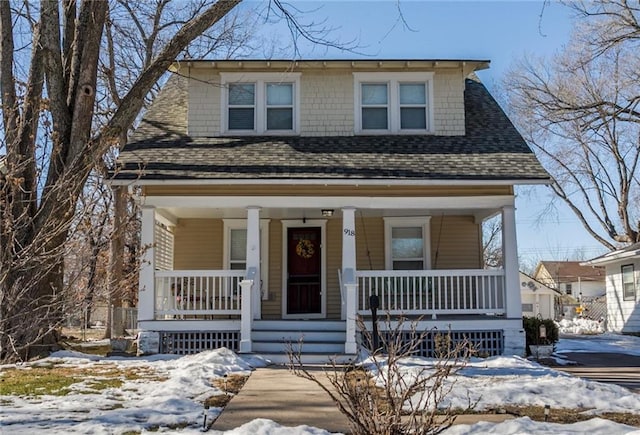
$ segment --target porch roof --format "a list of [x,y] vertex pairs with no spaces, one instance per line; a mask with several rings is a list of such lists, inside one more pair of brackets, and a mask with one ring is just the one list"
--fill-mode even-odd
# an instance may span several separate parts
[[294,136],[191,137],[187,133],[187,79],[174,74],[169,80],[145,115],[140,125],[118,158],[118,168],[112,177],[116,180],[188,180],[201,182],[209,180],[234,182],[240,180],[344,180],[348,183],[368,180],[425,181],[449,180],[535,182],[547,182],[549,177],[514,126],[483,85],[475,78],[466,79],[465,97],[465,135],[451,136],[423,135],[332,136],[316,137]]

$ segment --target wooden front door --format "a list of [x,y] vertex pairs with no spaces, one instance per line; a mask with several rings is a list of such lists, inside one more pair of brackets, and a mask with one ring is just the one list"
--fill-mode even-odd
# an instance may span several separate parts
[[304,228],[289,228],[287,238],[288,275],[287,288],[287,314],[318,314],[322,313],[321,292],[321,227],[306,227]]

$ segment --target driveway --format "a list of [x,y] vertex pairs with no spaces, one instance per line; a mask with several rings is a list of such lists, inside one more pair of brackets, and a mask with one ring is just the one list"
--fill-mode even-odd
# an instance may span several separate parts
[[640,349],[636,345],[637,339],[621,337],[612,344],[611,335],[606,334],[594,336],[566,336],[561,338],[558,344],[556,353],[566,359],[575,362],[575,365],[560,366],[555,368],[573,375],[604,383],[610,383],[622,386],[636,393],[640,393]]

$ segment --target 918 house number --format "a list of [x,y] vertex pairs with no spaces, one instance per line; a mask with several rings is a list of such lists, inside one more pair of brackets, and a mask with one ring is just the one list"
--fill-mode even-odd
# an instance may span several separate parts
[[355,230],[349,229],[344,229],[343,231],[346,236],[349,236],[354,237],[355,235]]

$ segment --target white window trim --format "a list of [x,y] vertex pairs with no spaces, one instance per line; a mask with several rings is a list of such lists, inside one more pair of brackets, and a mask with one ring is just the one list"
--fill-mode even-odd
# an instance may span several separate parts
[[[260,253],[261,263],[260,272],[262,284],[261,288],[262,300],[268,300],[269,296],[269,283],[268,279],[269,261],[269,248],[268,244],[269,236],[269,219],[260,219]],[[231,269],[230,250],[230,246],[231,230],[236,229],[247,229],[247,219],[223,219],[223,260],[224,268],[228,270]]]
[[[221,97],[220,132],[226,135],[297,135],[300,131],[300,79],[301,73],[220,73],[221,85],[222,90]],[[228,83],[255,83],[255,99],[254,130],[228,130]],[[293,130],[267,130],[267,122],[266,85],[270,83],[293,83]]]
[[430,226],[431,216],[423,216],[421,217],[384,217],[385,235],[385,268],[388,270],[393,270],[392,247],[392,228],[397,227],[422,227],[423,231],[423,259],[424,269],[431,269],[431,259]]
[[[354,129],[356,134],[365,134],[369,135],[386,134],[434,134],[434,124],[433,83],[434,72],[399,72],[395,73],[375,72],[363,72],[361,73],[353,73],[354,79]],[[362,125],[361,98],[361,83],[386,83],[388,86],[388,130],[363,130]],[[427,129],[400,129],[400,108],[399,85],[402,83],[425,83],[427,95],[426,97],[427,125]]]

